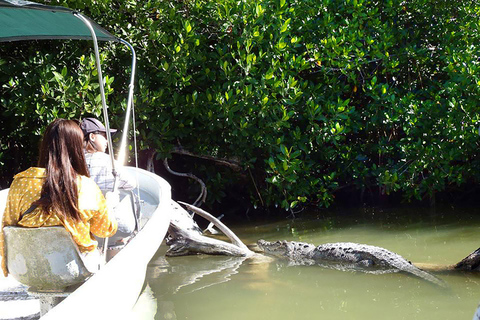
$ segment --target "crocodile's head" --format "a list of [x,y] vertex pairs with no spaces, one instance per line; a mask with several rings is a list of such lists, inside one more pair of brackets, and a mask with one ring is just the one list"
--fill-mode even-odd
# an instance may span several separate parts
[[276,256],[282,256],[286,257],[290,256],[292,252],[294,249],[292,242],[290,242],[283,240],[284,241],[269,242],[262,239],[261,239],[257,241],[257,243],[261,250],[266,254],[268,254]]

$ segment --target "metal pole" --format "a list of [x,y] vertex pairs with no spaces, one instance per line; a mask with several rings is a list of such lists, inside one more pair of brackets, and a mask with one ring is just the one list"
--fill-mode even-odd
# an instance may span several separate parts
[[119,152],[117,159],[118,162],[123,165],[125,165],[127,136],[131,111],[133,106],[133,102],[134,84],[136,68],[136,54],[134,49],[132,45],[123,39],[118,39],[131,50],[132,54],[131,76],[130,80],[128,97],[127,102],[126,115],[124,124]]
[[[112,164],[112,172],[115,178],[116,177],[115,162],[113,152],[113,148],[108,117],[108,108],[106,103],[103,78],[102,74],[98,44],[97,38],[93,28],[89,20],[79,13],[74,13],[75,16],[84,22],[84,23],[89,29],[91,33],[94,47],[99,84],[101,97],[104,119],[108,144],[108,148]],[[114,182],[114,190],[116,184]]]
[[[132,45],[123,39],[119,39],[119,41],[126,45],[130,50],[132,54],[131,72],[131,76],[129,86],[129,93],[128,95],[126,113],[124,127],[123,129],[119,153],[117,157],[117,162],[124,166],[126,156],[127,148],[126,150],[127,138],[127,134],[129,126],[130,117],[130,113],[132,113],[133,135],[134,148],[135,162],[135,167],[138,168],[138,162],[137,151],[136,138],[135,115],[135,111],[133,99],[134,89],[134,83],[136,71],[136,53]],[[135,174],[137,194],[140,195],[138,178]]]
[[[108,143],[108,148],[112,164],[112,172],[114,176],[114,191],[116,187],[116,177],[115,162],[113,154],[113,148],[108,117],[108,113],[105,96],[103,78],[101,68],[100,58],[97,38],[94,30],[89,20],[79,13],[74,13],[74,15],[82,21],[89,29],[92,36],[94,47],[96,62],[100,91],[103,111],[106,130],[107,139]],[[106,262],[108,246],[108,238],[104,238],[103,250],[102,254]]]

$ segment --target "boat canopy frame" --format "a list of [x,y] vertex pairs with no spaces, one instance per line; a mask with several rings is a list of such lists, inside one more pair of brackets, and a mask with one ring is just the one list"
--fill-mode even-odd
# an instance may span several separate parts
[[82,40],[93,40],[96,64],[104,119],[108,143],[108,148],[112,163],[113,173],[116,176],[113,148],[108,117],[108,109],[105,97],[103,77],[101,67],[98,41],[112,41],[120,43],[128,47],[132,54],[131,73],[127,102],[127,107],[118,160],[119,163],[124,164],[127,134],[131,112],[134,107],[133,102],[134,84],[136,64],[136,55],[133,46],[125,40],[116,37],[89,18],[77,11],[62,6],[50,6],[23,0],[0,0],[0,42],[5,42],[29,40],[54,40],[59,39]]

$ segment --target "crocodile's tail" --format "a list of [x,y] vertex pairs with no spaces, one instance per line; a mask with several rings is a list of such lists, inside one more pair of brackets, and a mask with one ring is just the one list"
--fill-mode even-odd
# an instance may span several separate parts
[[448,285],[442,280],[425,271],[418,268],[412,265],[410,265],[406,268],[401,268],[402,271],[412,274],[420,278],[430,282],[434,284],[443,288],[448,288]]

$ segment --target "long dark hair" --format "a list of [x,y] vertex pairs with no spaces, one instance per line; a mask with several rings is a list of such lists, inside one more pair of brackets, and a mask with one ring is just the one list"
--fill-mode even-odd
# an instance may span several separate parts
[[75,220],[80,220],[80,215],[78,207],[78,199],[77,176],[82,175],[89,176],[83,149],[83,133],[80,127],[76,121],[63,119],[56,119],[47,127],[42,140],[40,148],[40,154],[38,162],[38,167],[46,168],[46,178],[42,187],[41,196],[37,203],[47,213],[51,208],[58,214],[63,216],[64,218],[69,217]]

